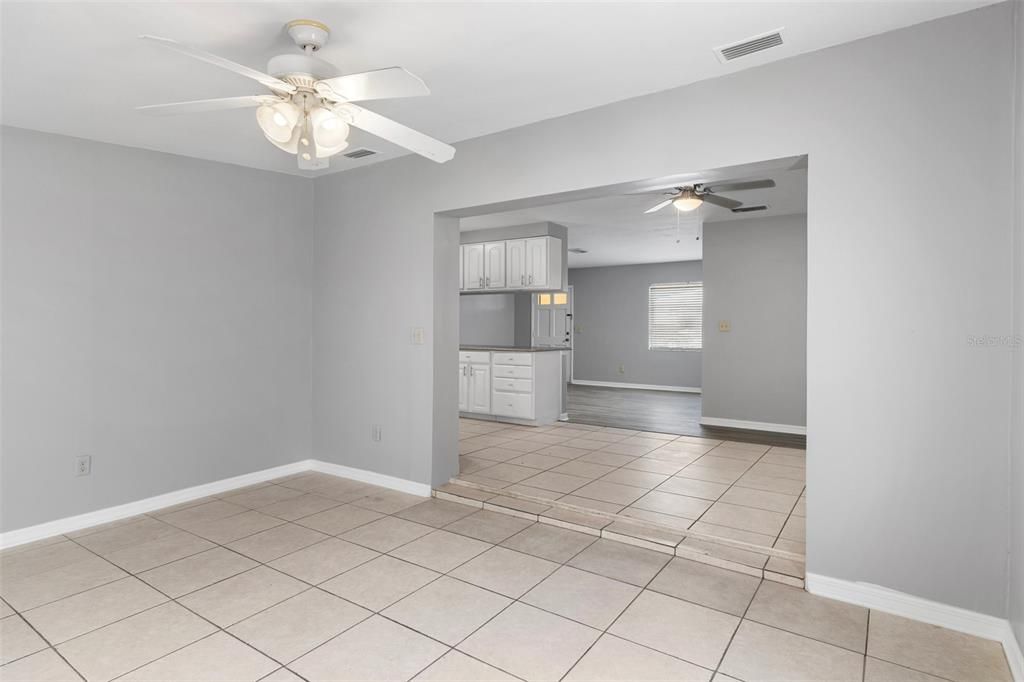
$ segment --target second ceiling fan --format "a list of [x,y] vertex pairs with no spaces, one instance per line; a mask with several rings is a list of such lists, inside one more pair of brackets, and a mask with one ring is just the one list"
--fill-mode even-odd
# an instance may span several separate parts
[[672,203],[679,211],[686,212],[697,209],[705,202],[732,210],[742,206],[742,202],[717,194],[720,192],[741,191],[745,190],[774,188],[777,184],[770,179],[709,185],[701,183],[686,186],[676,187],[670,192],[665,193],[668,197],[644,212],[648,214],[656,212]]

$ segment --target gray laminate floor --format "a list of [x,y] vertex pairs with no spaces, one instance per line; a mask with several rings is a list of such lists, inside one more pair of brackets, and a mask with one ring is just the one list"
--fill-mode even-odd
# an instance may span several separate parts
[[577,423],[675,434],[788,447],[805,448],[806,436],[706,426],[700,425],[701,407],[701,396],[697,394],[631,389],[569,385],[569,421]]

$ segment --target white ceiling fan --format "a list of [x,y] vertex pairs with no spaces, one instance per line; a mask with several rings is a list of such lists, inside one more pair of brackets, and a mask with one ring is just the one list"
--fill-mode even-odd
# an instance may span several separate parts
[[270,90],[268,94],[191,101],[138,107],[140,112],[159,115],[193,113],[230,109],[255,107],[257,123],[268,140],[283,151],[296,155],[299,169],[316,170],[328,167],[330,157],[348,147],[349,126],[353,126],[442,164],[454,157],[455,148],[353,103],[368,100],[429,95],[429,90],[420,78],[400,67],[393,67],[360,73],[338,76],[336,67],[313,55],[327,43],[330,31],[324,24],[310,20],[296,20],[286,24],[286,30],[303,52],[278,55],[270,59],[265,73],[171,39],[145,35],[142,39],[255,80]]

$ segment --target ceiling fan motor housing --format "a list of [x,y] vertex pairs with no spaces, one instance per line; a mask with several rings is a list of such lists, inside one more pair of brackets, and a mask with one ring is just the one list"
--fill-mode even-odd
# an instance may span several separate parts
[[329,28],[323,23],[308,19],[298,19],[286,23],[286,29],[289,35],[296,44],[304,50],[318,51],[327,43],[330,33]]
[[270,75],[290,83],[300,88],[312,89],[316,81],[333,77],[337,75],[335,66],[321,59],[305,54],[296,54],[292,53],[274,56],[268,62],[267,71]]
[[335,66],[312,55],[327,43],[330,32],[326,25],[318,21],[306,19],[299,19],[289,22],[285,27],[290,37],[303,52],[277,55],[269,60],[266,71],[271,75],[299,87],[311,90],[315,81],[339,75]]

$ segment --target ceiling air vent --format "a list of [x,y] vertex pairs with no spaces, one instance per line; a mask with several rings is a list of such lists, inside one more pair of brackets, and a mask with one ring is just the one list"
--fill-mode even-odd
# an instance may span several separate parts
[[715,48],[715,52],[721,62],[727,62],[758,52],[783,45],[782,28],[758,35],[739,42]]
[[586,249],[578,248],[569,248],[568,251],[572,253],[580,254],[584,254],[588,252]]
[[768,205],[759,205],[757,206],[743,206],[731,209],[732,213],[745,213],[750,212],[763,211],[768,209]]
[[366,157],[373,155],[377,153],[376,151],[365,148],[361,148],[342,154],[346,157],[352,159],[358,159]]

